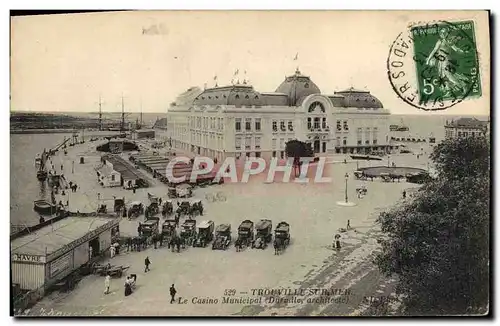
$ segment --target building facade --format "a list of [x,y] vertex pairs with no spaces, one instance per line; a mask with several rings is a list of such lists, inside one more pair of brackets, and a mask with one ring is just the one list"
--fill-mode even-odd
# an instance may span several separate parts
[[352,88],[325,96],[309,77],[301,74],[298,69],[294,75],[286,77],[276,91],[271,93],[257,92],[252,86],[245,83],[228,86],[209,88],[193,93],[193,88],[189,88],[190,100],[182,93],[182,104],[172,103],[167,114],[167,129],[165,136],[174,148],[199,155],[222,159],[229,156],[239,157],[262,157],[268,159],[272,157],[285,158],[285,143],[294,139],[310,143],[317,156],[346,153],[370,153],[374,151],[388,151],[390,147],[389,130],[389,111],[385,109],[380,101],[368,91],[357,90]]
[[488,121],[482,121],[475,118],[461,118],[457,120],[447,121],[445,127],[445,138],[448,139],[460,138],[473,137],[477,137],[487,135],[489,131],[489,125]]

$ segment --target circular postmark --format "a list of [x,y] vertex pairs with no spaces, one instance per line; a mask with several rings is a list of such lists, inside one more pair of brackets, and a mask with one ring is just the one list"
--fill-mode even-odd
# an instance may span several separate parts
[[391,46],[387,61],[387,68],[388,78],[395,93],[406,103],[416,108],[428,111],[448,109],[468,98],[481,96],[481,90],[477,50],[474,32],[474,21],[468,21],[452,22],[440,21],[430,24],[410,26],[407,32],[401,32]]

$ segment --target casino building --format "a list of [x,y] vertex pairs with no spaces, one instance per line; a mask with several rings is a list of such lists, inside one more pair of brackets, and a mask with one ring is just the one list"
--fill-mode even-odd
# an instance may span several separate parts
[[203,89],[191,88],[179,96],[169,108],[167,114],[167,128],[164,138],[169,139],[173,148],[199,155],[222,159],[228,156],[242,157],[247,156],[268,158],[273,157],[285,158],[285,142],[294,139],[309,142],[317,156],[346,153],[370,153],[390,150],[389,123],[390,113],[374,95],[367,91],[351,88],[328,95],[322,94],[319,88],[308,76],[304,75],[297,69],[293,75],[286,77],[274,92],[259,92],[245,82],[226,86]]

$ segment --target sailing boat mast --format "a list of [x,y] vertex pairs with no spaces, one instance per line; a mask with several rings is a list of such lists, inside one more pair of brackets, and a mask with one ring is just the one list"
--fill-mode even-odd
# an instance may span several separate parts
[[99,130],[102,131],[102,109],[101,96],[99,93]]
[[122,108],[121,119],[121,130],[122,132],[125,131],[125,120],[124,103],[124,98],[122,94],[122,99],[121,104]]
[[143,124],[143,115],[142,104],[142,100],[141,98],[140,107],[140,128],[142,128]]

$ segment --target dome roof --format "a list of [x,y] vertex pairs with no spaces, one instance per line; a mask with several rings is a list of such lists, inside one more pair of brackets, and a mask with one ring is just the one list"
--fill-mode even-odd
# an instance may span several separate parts
[[193,105],[233,105],[237,107],[248,106],[260,106],[265,105],[265,101],[263,101],[262,95],[253,89],[252,85],[240,84],[228,86],[211,88],[205,90],[194,99]]
[[191,87],[186,90],[186,91],[182,93],[178,96],[177,97],[174,103],[179,106],[188,105],[190,105],[194,100],[197,96],[203,92],[203,90],[198,87]]
[[384,108],[380,100],[374,96],[368,91],[361,90],[357,90],[351,87],[351,88],[341,91],[335,92],[335,95],[339,95],[343,97],[342,106],[344,107],[367,108],[377,109]]
[[286,77],[279,87],[276,89],[276,93],[282,93],[287,95],[289,100],[289,106],[296,106],[300,99],[313,94],[320,94],[321,92],[317,85],[307,76],[302,75],[300,71],[297,69],[294,75]]

